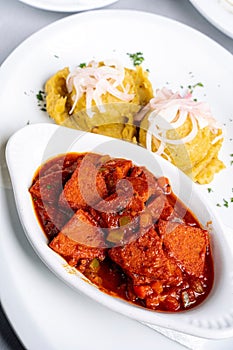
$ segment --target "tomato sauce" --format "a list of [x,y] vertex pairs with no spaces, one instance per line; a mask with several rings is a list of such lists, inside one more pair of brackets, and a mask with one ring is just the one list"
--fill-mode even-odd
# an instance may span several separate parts
[[49,160],[38,169],[29,188],[32,198],[35,212],[42,228],[48,239],[49,246],[66,260],[68,264],[75,267],[100,289],[104,292],[152,310],[174,312],[186,310],[198,305],[208,296],[213,284],[214,272],[209,233],[203,229],[194,215],[173,193],[167,177],[157,178],[145,168],[134,165],[130,160],[115,158],[92,153],[68,153]]

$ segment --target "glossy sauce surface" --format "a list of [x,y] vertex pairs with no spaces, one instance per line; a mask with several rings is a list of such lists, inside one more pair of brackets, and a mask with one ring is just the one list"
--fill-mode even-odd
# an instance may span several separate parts
[[[208,231],[202,229],[196,218],[172,192],[171,187],[167,178],[156,179],[146,168],[136,166],[130,161],[122,159],[113,159],[108,156],[86,153],[70,153],[50,159],[37,170],[29,190],[32,196],[35,212],[42,228],[48,239],[50,247],[63,257],[70,265],[74,266],[103,291],[107,293],[152,310],[172,312],[186,310],[201,303],[208,295],[212,287],[214,278],[212,258]],[[93,190],[93,182],[97,191]],[[89,189],[85,196],[85,188]],[[82,192],[82,177],[84,177]],[[84,224],[88,226],[86,231]]]

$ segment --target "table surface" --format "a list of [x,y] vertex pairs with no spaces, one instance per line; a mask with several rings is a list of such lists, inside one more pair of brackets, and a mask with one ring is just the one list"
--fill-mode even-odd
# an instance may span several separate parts
[[[0,0],[0,64],[2,64],[7,57],[23,40],[43,27],[57,20],[69,15],[71,13],[64,13],[40,10],[29,6],[16,0]],[[199,13],[191,4],[188,0],[120,0],[117,2],[108,6],[108,9],[132,9],[141,10],[165,16],[177,20],[190,26],[207,35],[233,54],[233,40],[225,35],[212,25],[203,17]],[[13,331],[2,308],[0,306],[0,349],[3,350],[23,349],[19,341]]]

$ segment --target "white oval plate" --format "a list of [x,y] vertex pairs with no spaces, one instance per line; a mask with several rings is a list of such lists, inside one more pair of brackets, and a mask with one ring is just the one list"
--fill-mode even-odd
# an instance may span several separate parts
[[18,0],[28,5],[46,10],[60,12],[76,12],[99,8],[107,6],[114,3],[118,1],[119,0]]
[[[224,338],[233,336],[233,278],[232,274],[233,256],[228,246],[223,227],[218,219],[218,215],[207,203],[205,196],[201,195],[196,185],[186,176],[175,167],[160,157],[150,153],[145,149],[130,143],[119,140],[48,124],[36,124],[25,127],[14,134],[7,143],[6,156],[12,182],[17,208],[22,225],[28,238],[35,250],[48,267],[60,278],[76,290],[80,291],[109,308],[139,321],[200,337],[216,339]],[[45,160],[57,155],[75,151],[80,152],[90,151],[103,154],[109,154],[114,157],[120,157],[132,159],[135,164],[144,165],[157,176],[167,176],[170,180],[174,192],[191,210],[197,217],[203,226],[212,221],[211,236],[215,273],[215,280],[213,289],[207,299],[197,307],[187,311],[174,314],[170,313],[159,313],[135,306],[120,299],[112,297],[102,292],[93,285],[87,283],[82,275],[73,268],[67,269],[67,265],[63,259],[48,247],[46,238],[39,224],[34,211],[31,196],[28,190],[36,170]]]
[[[221,0],[189,0],[193,5],[208,21],[225,34],[232,38],[233,38],[233,12],[231,12],[221,3]],[[232,7],[232,11],[233,11],[233,5]]]
[[[202,34],[182,24],[160,16],[143,12],[122,10],[98,10],[69,16],[52,24],[33,35],[17,48],[3,64],[0,69],[0,80],[5,89],[0,89],[1,120],[4,124],[3,133],[3,141],[15,131],[28,123],[43,122],[53,123],[51,119],[37,104],[36,94],[39,90],[43,90],[45,81],[58,70],[68,66],[74,67],[75,65],[95,59],[99,60],[111,58],[119,59],[124,65],[132,68],[132,64],[127,53],[143,52],[145,60],[142,66],[150,71],[150,79],[155,90],[164,86],[182,91],[181,86],[185,87],[201,82],[205,87],[197,87],[194,91],[194,96],[199,100],[207,101],[210,105],[214,116],[222,123],[225,130],[225,137],[220,156],[226,165],[226,169],[217,174],[211,184],[201,187],[204,193],[208,193],[210,201],[214,203],[224,223],[233,229],[230,212],[233,208],[232,195],[233,184],[232,169],[233,130],[233,101],[232,97],[233,85],[233,56],[219,45]],[[228,201],[229,207],[224,206],[224,200]],[[14,100],[14,108],[9,108],[12,104],[12,96]],[[153,42],[150,35],[154,37]]]

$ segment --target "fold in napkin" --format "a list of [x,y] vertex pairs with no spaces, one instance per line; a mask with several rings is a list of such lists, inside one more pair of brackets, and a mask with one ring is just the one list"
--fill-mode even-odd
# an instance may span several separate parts
[[163,327],[156,326],[149,324],[144,323],[144,325],[148,326],[156,331],[172,340],[177,342],[187,348],[193,350],[203,350],[207,347],[205,345],[208,343],[208,339],[201,338],[194,336],[185,334],[181,332],[171,330],[163,328]]

